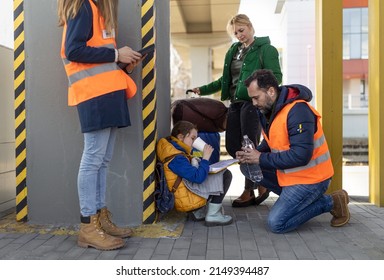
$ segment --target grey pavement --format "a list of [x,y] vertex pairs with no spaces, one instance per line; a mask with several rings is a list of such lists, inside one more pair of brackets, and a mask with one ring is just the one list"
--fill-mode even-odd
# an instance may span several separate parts
[[[0,233],[0,260],[384,260],[384,208],[380,208],[368,203],[368,196],[351,195],[349,205],[351,216],[350,223],[342,227],[336,228],[330,226],[331,215],[327,212],[309,221],[296,230],[286,234],[274,234],[267,229],[266,222],[269,211],[277,197],[271,195],[262,205],[243,208],[231,208],[231,200],[237,197],[230,194],[225,198],[224,205],[225,212],[234,217],[234,224],[222,227],[206,227],[203,222],[194,222],[186,219],[180,236],[173,238],[165,237],[155,238],[133,237],[126,239],[126,246],[122,249],[111,251],[101,251],[91,248],[81,248],[76,245],[77,235],[64,235],[29,233]],[[234,185],[241,185],[234,174]],[[354,174],[347,174],[349,178]]]

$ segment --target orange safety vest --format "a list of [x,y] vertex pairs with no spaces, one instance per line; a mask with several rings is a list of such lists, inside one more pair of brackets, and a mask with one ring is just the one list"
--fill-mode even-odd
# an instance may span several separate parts
[[295,104],[301,102],[306,102],[310,108],[317,118],[317,130],[314,135],[314,148],[311,160],[307,165],[281,170],[277,170],[277,176],[280,187],[289,186],[299,184],[313,184],[321,182],[333,176],[334,172],[332,163],[328,147],[320,121],[321,116],[310,104],[303,100],[297,100],[287,105],[277,114],[270,127],[269,136],[267,136],[263,130],[263,135],[269,146],[272,153],[277,153],[286,151],[290,149],[290,145],[287,128],[287,118],[289,112]]
[[[65,57],[65,41],[67,29],[67,25],[65,23],[62,38],[61,55],[68,78],[69,82],[68,95],[68,106],[75,106],[84,101],[119,90],[125,89],[127,98],[131,98],[136,94],[137,88],[135,83],[115,62],[105,63],[81,63],[70,61]],[[116,42],[114,36],[103,36],[106,32],[104,25],[104,20],[99,13],[98,9],[93,1],[89,0],[92,9],[93,17],[93,35],[91,39],[87,41],[87,46],[94,47],[106,47],[114,49],[116,48]]]

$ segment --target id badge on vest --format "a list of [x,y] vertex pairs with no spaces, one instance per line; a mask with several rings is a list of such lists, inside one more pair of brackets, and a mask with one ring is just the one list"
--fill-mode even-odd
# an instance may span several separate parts
[[115,38],[115,31],[113,28],[111,32],[106,31],[108,30],[103,29],[102,34],[103,39]]

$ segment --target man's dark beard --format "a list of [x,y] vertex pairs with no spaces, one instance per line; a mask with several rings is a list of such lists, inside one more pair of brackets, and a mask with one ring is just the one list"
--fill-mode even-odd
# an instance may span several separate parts
[[266,117],[272,113],[272,106],[268,106],[270,105],[266,106],[262,109],[260,110]]
[[266,106],[261,110],[260,110],[264,116],[265,116],[267,120],[269,120],[272,114],[274,106],[274,103],[270,104],[266,104]]

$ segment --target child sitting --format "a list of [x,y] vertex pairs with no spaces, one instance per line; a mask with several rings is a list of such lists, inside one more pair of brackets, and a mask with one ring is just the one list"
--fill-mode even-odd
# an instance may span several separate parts
[[[204,146],[202,158],[194,158],[191,154],[193,142],[197,137],[198,130],[195,125],[187,121],[179,121],[174,125],[170,137],[159,139],[157,146],[157,156],[160,161],[164,163],[164,171],[170,191],[173,191],[175,196],[175,209],[179,211],[191,213],[192,219],[196,221],[205,220],[205,226],[227,225],[232,223],[232,216],[222,214],[222,202],[229,188],[232,179],[232,175],[230,171],[226,169],[218,173],[213,174],[209,174],[209,159],[214,149],[208,143]],[[207,203],[207,209],[204,207]]]

